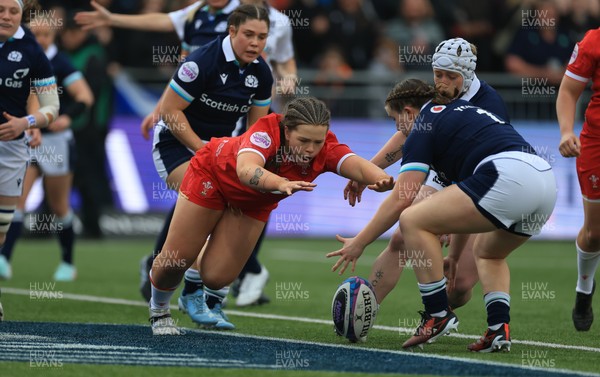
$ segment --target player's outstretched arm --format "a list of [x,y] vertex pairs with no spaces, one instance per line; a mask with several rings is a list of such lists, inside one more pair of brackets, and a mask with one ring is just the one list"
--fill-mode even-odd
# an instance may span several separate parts
[[264,162],[259,154],[252,152],[243,152],[238,155],[237,160],[237,174],[242,184],[259,191],[276,192],[285,193],[288,195],[298,191],[312,191],[316,185],[315,183],[302,181],[290,181],[274,173],[264,169]]
[[389,176],[384,170],[372,163],[357,155],[353,155],[345,159],[340,168],[341,175],[359,183],[369,185],[369,188],[380,192],[392,190],[394,186],[393,177]]
[[175,28],[168,14],[162,13],[153,13],[133,15],[128,15],[113,13],[95,1],[89,2],[95,11],[78,12],[74,18],[77,24],[81,26],[83,30],[88,30],[105,26],[159,32],[174,32]]
[[563,157],[577,157],[580,153],[580,141],[574,132],[574,124],[577,101],[585,88],[586,83],[575,80],[565,75],[561,83],[557,97],[556,107],[561,136],[559,147],[559,151]]

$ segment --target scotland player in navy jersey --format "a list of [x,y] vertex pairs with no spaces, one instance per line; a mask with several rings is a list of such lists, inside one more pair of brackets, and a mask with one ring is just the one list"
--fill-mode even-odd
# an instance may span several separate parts
[[[18,199],[22,192],[24,176],[29,159],[28,145],[24,134],[27,129],[45,127],[58,117],[59,101],[55,81],[50,63],[30,32],[21,27],[24,12],[22,0],[0,0],[0,157],[0,218],[0,245],[4,244],[5,236],[11,224]],[[30,114],[27,113],[27,101],[33,90],[40,101],[40,109]]]
[[[266,8],[251,5],[241,5],[228,18],[229,36],[218,39],[191,53],[177,71],[164,93],[160,105],[161,120],[155,129],[153,154],[157,171],[172,189],[178,189],[193,153],[204,146],[205,142],[212,137],[231,135],[237,120],[242,115],[247,114],[249,126],[268,113],[269,109],[273,79],[268,66],[260,56],[264,48],[269,29],[269,20]],[[217,328],[231,329],[235,326],[228,321],[221,309],[222,301],[229,291],[228,287],[217,290],[206,289],[207,295],[205,306],[202,280],[197,270],[189,269],[186,273],[185,287],[179,300],[180,309],[189,314],[194,322],[204,325],[213,325]],[[208,313],[204,310],[206,305],[212,310]],[[152,285],[153,296],[158,288]]]
[[[440,94],[450,99],[460,98],[499,116],[509,122],[505,104],[497,92],[486,83],[478,79],[475,73],[477,52],[475,46],[460,37],[443,41],[436,48],[432,61],[435,85]],[[369,280],[373,285],[378,302],[381,303],[398,282],[403,268],[410,256],[406,252],[400,228],[397,228],[387,246],[381,253],[373,264]],[[472,250],[474,237],[462,235],[452,235],[450,242],[451,249],[463,249],[455,282],[452,290],[448,292],[450,304],[455,309],[467,303],[470,299],[473,286],[477,283],[478,277]],[[402,158],[402,147],[406,138],[402,132],[397,132],[371,160],[383,169]],[[414,203],[424,199],[445,187],[447,183],[431,170]],[[359,199],[360,189],[351,182],[346,188],[345,193],[349,198],[352,205]],[[394,206],[398,198],[392,192],[386,200],[386,204]]]
[[[90,2],[95,10],[90,12],[79,12],[74,19],[85,29],[105,26],[167,32],[176,31],[182,42],[182,55],[184,56],[220,36],[226,37],[228,33],[226,26],[227,17],[241,2],[237,0],[208,0],[198,1],[187,7],[174,12],[133,15],[114,14],[95,2]],[[274,76],[278,78],[276,90],[280,93],[288,95],[293,93],[297,80],[297,70],[292,42],[292,24],[287,16],[271,7],[263,0],[242,0],[241,3],[268,6],[270,23],[269,34],[263,56],[267,54],[266,61],[271,65]],[[232,295],[237,296],[236,305],[242,306],[269,301],[262,293],[268,278],[268,271],[258,262],[257,255],[264,236],[264,231],[234,287]],[[142,275],[140,290],[147,302],[150,298],[150,283],[147,278],[153,259],[153,254],[143,258],[141,265]],[[153,113],[148,115],[141,124],[141,130],[144,137],[149,139],[149,134],[159,118],[159,105],[162,100],[162,96]],[[171,209],[154,247],[156,252],[162,249],[173,213]],[[243,117],[238,123],[234,134],[244,132],[247,121]]]
[[[42,14],[30,21],[30,28],[52,65],[59,87],[67,92],[65,96],[61,96],[61,107],[58,118],[46,128],[42,129],[42,144],[31,149],[32,163],[27,169],[23,185],[23,193],[18,202],[16,212],[0,255],[0,271],[3,265],[10,262],[14,246],[21,233],[23,225],[23,213],[27,197],[36,179],[42,175],[48,205],[55,216],[56,230],[62,253],[61,263],[54,274],[54,281],[73,281],[77,275],[73,262],[73,247],[74,241],[73,214],[69,201],[72,179],[72,158],[73,136],[69,128],[72,119],[84,112],[93,104],[93,94],[82,74],[74,68],[67,56],[58,50],[54,42],[56,32],[51,20]],[[8,271],[10,277],[10,264],[3,269]]]
[[[483,290],[488,318],[488,328],[482,338],[467,348],[474,352],[509,351],[511,346],[509,326],[510,317],[509,272],[505,259],[510,253],[540,231],[552,213],[556,200],[556,183],[550,164],[535,154],[533,149],[510,125],[495,114],[462,100],[450,102],[447,98],[436,94],[436,90],[420,80],[408,79],[396,85],[386,99],[386,111],[395,121],[397,127],[407,138],[403,148],[402,165],[394,192],[399,199],[397,206],[382,205],[367,226],[341,250],[327,254],[341,257],[334,266],[334,270],[343,265],[343,270],[361,255],[365,246],[371,243],[399,219],[406,248],[411,257],[425,309],[421,322],[413,336],[402,345],[405,349],[433,341],[458,326],[458,319],[449,307],[444,274],[444,262],[439,239],[439,234],[460,233],[479,233],[475,240],[475,260]],[[442,189],[416,205],[411,205],[430,169],[435,169],[440,177],[449,182],[457,182]],[[450,249],[448,260],[448,283],[452,286],[461,249]]]

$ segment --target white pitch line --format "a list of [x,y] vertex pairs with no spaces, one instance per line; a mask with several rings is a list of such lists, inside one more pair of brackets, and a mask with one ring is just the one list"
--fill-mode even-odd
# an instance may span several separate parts
[[[225,310],[225,313],[229,315],[266,319],[300,322],[317,324],[332,325],[330,320],[301,317],[288,316],[232,310]],[[77,294],[63,293],[61,298],[80,301],[135,306],[146,307],[149,305],[142,301]],[[516,340],[513,338],[512,343],[556,349],[566,349],[600,353],[600,348],[584,346],[569,345],[526,340]],[[414,329],[399,327],[376,325],[373,328],[381,330],[388,331],[412,333]],[[18,288],[3,287],[2,292],[4,293],[29,296],[31,290]],[[448,336],[466,339],[478,339],[481,337],[477,335],[459,334],[453,333]],[[178,310],[177,305],[171,305],[172,310]],[[37,291],[43,295],[44,291]]]

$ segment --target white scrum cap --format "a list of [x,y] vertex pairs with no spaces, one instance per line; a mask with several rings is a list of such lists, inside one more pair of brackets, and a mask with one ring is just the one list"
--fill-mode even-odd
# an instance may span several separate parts
[[463,85],[462,92],[466,92],[471,85],[474,77],[474,73],[476,66],[477,57],[473,52],[470,43],[461,38],[454,38],[443,41],[436,47],[431,66],[435,69],[457,72],[463,77]]

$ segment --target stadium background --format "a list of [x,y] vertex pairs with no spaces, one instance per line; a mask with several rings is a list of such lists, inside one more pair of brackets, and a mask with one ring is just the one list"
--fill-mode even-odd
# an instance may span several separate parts
[[[406,77],[419,77],[431,83],[431,50],[443,38],[461,35],[478,45],[478,76],[496,88],[507,103],[513,124],[555,168],[560,186],[557,208],[539,238],[548,239],[573,239],[582,221],[581,199],[574,171],[574,159],[563,159],[557,151],[559,135],[554,109],[558,83],[550,77],[527,78],[510,67],[505,58],[511,51],[511,40],[521,31],[555,30],[565,48],[549,51],[542,66],[565,68],[564,49],[569,51],[585,30],[599,25],[600,6],[595,1],[446,1],[326,0],[314,1],[275,0],[270,3],[290,17],[299,70],[296,91],[298,95],[314,95],[328,102],[333,112],[332,130],[362,157],[370,158],[394,131],[392,122],[386,119],[381,102],[393,84]],[[178,40],[174,34],[147,33],[128,30],[102,28],[91,33],[105,46],[112,85],[112,107],[106,142],[106,175],[98,174],[99,186],[110,189],[103,198],[100,226],[105,236],[152,235],[159,231],[163,214],[174,202],[176,194],[169,190],[156,174],[151,157],[151,143],[140,136],[139,125],[144,116],[150,113],[180,59]],[[332,175],[319,178],[319,189],[309,194],[299,194],[281,203],[268,226],[269,237],[331,237],[337,233],[354,234],[364,226],[382,199],[381,195],[366,194],[364,203],[352,209],[342,199],[343,180]],[[108,1],[99,1],[118,14],[177,10],[190,2],[153,0]],[[76,9],[89,9],[88,1],[40,1],[53,16],[60,18],[63,8],[66,25]],[[37,211],[44,196],[39,181],[26,204],[29,211]],[[277,111],[288,98],[277,93],[273,107]],[[74,209],[80,210],[79,194],[76,188],[73,194]],[[581,102],[581,111],[590,95],[586,91]],[[397,166],[387,170],[393,176],[397,176]],[[40,216],[26,218],[26,222],[40,220]],[[35,223],[25,229],[36,229]],[[583,118],[580,111],[578,122]]]

